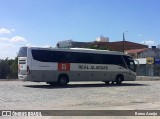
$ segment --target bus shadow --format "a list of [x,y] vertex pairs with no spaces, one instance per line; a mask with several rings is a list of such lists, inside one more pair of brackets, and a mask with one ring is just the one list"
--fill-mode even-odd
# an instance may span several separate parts
[[106,85],[108,84],[69,84],[65,86],[53,85],[24,85],[24,87],[33,88],[38,88],[51,89],[66,88],[95,88],[106,87],[110,88],[108,87],[119,87],[132,86],[130,87],[135,86],[150,86],[146,84],[131,83],[124,83],[120,85],[112,84]]

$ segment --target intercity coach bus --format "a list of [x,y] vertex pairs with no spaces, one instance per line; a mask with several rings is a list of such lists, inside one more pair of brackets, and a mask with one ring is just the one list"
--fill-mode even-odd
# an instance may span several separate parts
[[27,51],[28,47],[22,47],[19,49],[18,58],[18,79],[24,79],[27,75]]
[[38,82],[45,82],[51,85],[57,84],[61,85],[65,85],[71,81],[102,81],[106,83],[107,84],[116,82],[116,84],[121,84],[123,80],[124,81],[134,81],[136,78],[136,66],[132,57],[123,53],[114,51],[99,50],[87,49],[80,48],[68,49],[45,48],[34,47],[28,47],[27,50],[26,62],[27,66],[27,71],[26,75],[25,80],[29,81]]

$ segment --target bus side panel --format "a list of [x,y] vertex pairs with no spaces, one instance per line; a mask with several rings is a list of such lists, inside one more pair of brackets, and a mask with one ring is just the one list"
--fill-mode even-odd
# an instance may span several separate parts
[[135,79],[136,78],[132,78],[128,75],[127,74],[129,73],[110,71],[111,72],[106,72],[98,71],[100,72],[87,71],[89,72],[83,71],[70,71],[72,72],[64,71],[58,71],[60,72],[53,70],[52,71],[46,70],[45,71],[39,70],[32,70],[31,72],[32,74],[29,79],[32,81],[39,82],[56,82],[58,80],[58,76],[62,74],[67,74],[69,78],[70,81],[115,81],[117,75],[120,74],[124,75],[124,81],[134,81]]
[[136,79],[136,74],[128,69],[129,70],[125,70],[127,71],[123,74],[124,76],[124,81],[135,81]]
[[[40,82],[56,82],[58,80],[58,76],[62,74],[67,74],[69,78],[70,81],[115,81],[117,75],[120,74],[124,75],[124,79],[126,80],[130,79],[127,74],[128,74],[127,72],[128,70],[124,68],[122,69],[118,69],[123,67],[121,67],[116,65],[107,65],[107,70],[105,69],[88,69],[90,68],[84,69],[78,69],[79,65],[78,67],[79,64],[77,64],[71,63],[71,67],[69,71],[59,71],[58,68],[57,63],[43,63],[41,62],[39,63],[32,61],[33,63],[31,73],[30,80]],[[92,65],[90,64],[82,64],[89,67]],[[100,65],[95,65],[94,63],[94,66],[98,66]]]
[[44,73],[44,77],[43,81],[46,82],[57,82],[59,74],[58,71],[52,70],[45,70]]
[[[27,77],[27,79],[31,81],[44,82],[55,82],[58,80],[58,76],[61,74],[67,74],[69,78],[70,81],[115,81],[117,75],[120,74],[124,75],[124,80],[134,80],[133,76],[131,79],[130,74],[133,74],[128,72],[131,70],[129,70],[117,65],[113,65],[97,64],[89,64],[71,63],[63,63],[47,62],[43,62],[37,61],[31,58],[32,60],[27,59],[29,60],[28,64],[30,69],[30,73]],[[64,65],[66,68],[66,72],[65,70],[63,71]],[[60,66],[62,67],[59,67]]]
[[111,72],[97,71],[73,71],[69,73],[70,77],[70,81],[103,81],[110,80],[114,80],[112,76],[112,73]]
[[49,63],[37,61],[33,59],[32,58],[32,63],[30,68],[30,72],[31,72],[29,76],[29,80],[32,81],[38,82],[42,82],[55,81],[55,79],[57,79],[56,75],[57,73],[57,63]]
[[44,77],[43,76],[43,72],[45,71],[39,70],[31,70],[31,81],[42,82]]
[[106,80],[111,81],[115,80],[113,72],[106,72],[98,71],[100,72],[86,71],[88,72],[84,71],[44,71],[44,79],[41,79],[41,81],[48,82],[56,82],[58,80],[58,76],[62,74],[64,74],[68,75],[69,79],[69,81],[108,81]]

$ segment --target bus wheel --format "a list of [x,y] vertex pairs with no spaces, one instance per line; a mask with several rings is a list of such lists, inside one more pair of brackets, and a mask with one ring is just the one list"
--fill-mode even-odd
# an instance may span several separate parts
[[58,78],[58,84],[61,85],[67,85],[68,82],[69,84],[69,79],[67,75],[60,75]]
[[108,86],[109,82],[110,81],[105,81],[105,85],[106,83]]
[[111,84],[114,85],[114,81],[113,80]]
[[58,85],[57,84],[57,82],[48,82],[46,83],[52,86]]
[[116,78],[116,84],[121,84],[123,80],[124,80],[123,75],[118,75]]

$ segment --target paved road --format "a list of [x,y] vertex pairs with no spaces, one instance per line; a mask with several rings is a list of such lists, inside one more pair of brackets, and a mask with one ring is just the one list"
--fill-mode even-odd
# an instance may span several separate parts
[[17,81],[0,81],[0,109],[3,110],[40,110],[56,110],[54,109],[63,110],[61,109],[72,110],[82,109],[91,110],[99,109],[106,110],[118,110],[141,109],[156,110],[160,110],[160,81],[143,81],[125,82],[121,85],[106,85],[102,82],[76,82],[78,83],[73,82],[69,84],[69,85],[65,87],[55,86],[50,86],[44,83],[27,82]]

